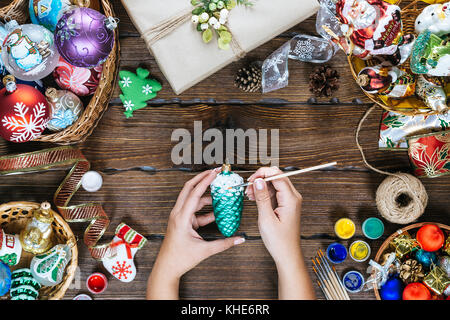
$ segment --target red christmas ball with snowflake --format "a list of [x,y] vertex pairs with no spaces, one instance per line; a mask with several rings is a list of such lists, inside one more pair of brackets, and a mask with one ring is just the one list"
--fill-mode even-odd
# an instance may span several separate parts
[[50,119],[51,111],[47,101],[44,95],[32,86],[21,84],[16,84],[14,77],[6,76],[4,79],[5,87],[0,92],[0,136],[7,140],[12,142],[21,143],[33,140],[40,136],[46,128],[47,124]]
[[94,94],[99,84],[101,76],[103,69],[103,65],[98,66],[91,69],[81,67],[77,67],[70,64],[61,57],[58,64],[53,73],[53,76],[56,82],[61,89],[69,90],[79,96],[86,96]]

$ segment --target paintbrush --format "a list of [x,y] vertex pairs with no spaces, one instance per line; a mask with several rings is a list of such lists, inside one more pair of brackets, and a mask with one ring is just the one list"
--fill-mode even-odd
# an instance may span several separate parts
[[[267,182],[282,178],[300,174],[308,172],[322,169],[328,167],[337,165],[337,162],[331,162],[333,163],[329,163],[316,166],[285,173],[278,175],[270,177],[264,178],[263,180]],[[234,186],[229,187],[228,189],[244,187],[248,186],[253,185],[253,182],[249,182],[247,183],[241,184]]]
[[319,257],[319,259],[322,263],[325,272],[328,276],[331,282],[335,288],[337,293],[342,300],[350,300],[346,294],[346,292],[342,285],[341,281],[340,280],[337,276],[335,272],[334,274],[327,260],[321,251],[321,250],[317,252]]
[[318,253],[322,260],[323,260],[324,264],[326,264],[332,276],[334,276],[335,279],[339,286],[340,291],[342,292],[344,297],[346,300],[350,300],[350,298],[342,282],[342,281],[338,275],[336,270],[334,266],[333,265],[330,269],[330,264],[329,264],[327,259],[321,249],[320,249]]

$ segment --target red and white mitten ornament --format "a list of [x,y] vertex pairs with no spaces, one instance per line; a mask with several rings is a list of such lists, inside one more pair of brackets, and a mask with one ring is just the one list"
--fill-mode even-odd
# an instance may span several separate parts
[[147,239],[124,223],[121,223],[116,230],[116,234],[110,246],[109,255],[108,253],[109,258],[103,258],[103,264],[106,270],[119,280],[123,282],[131,282],[135,278],[137,271],[133,260],[136,252],[146,244]]
[[19,143],[30,141],[35,139],[41,135],[46,128],[51,115],[51,109],[44,95],[32,86],[21,84],[16,84],[14,76],[7,75],[2,79],[6,87],[0,91],[0,136],[9,141]]

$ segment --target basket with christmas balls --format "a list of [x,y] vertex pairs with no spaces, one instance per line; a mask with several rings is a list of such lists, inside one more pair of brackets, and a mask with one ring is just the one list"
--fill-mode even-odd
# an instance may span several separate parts
[[423,222],[411,225],[399,230],[386,239],[380,248],[374,260],[371,264],[372,272],[371,278],[374,282],[374,289],[377,300],[450,300],[450,227],[444,224]]
[[78,260],[78,251],[75,237],[70,228],[63,218],[53,210],[47,201],[41,204],[30,202],[12,202],[0,205],[0,300],[8,299],[13,300],[53,300],[63,298],[66,291],[74,279]]
[[114,16],[111,4],[108,0],[15,0],[6,7],[0,9],[0,41],[1,45],[0,66],[0,137],[15,143],[34,141],[48,142],[66,145],[82,142],[92,133],[108,106],[114,87],[117,75],[119,58],[118,21]]
[[355,80],[367,97],[377,105],[389,111],[408,116],[446,114],[449,110],[447,98],[450,92],[449,80],[450,72],[450,46],[448,41],[450,34],[450,17],[448,9],[450,2],[442,0],[337,0],[335,1],[323,1],[318,15],[320,24],[330,39],[347,54],[349,66]]

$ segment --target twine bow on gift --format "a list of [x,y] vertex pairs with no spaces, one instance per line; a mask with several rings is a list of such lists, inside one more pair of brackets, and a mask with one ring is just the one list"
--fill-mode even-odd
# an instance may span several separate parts
[[110,221],[107,215],[104,211],[101,205],[91,203],[78,205],[69,206],[69,202],[81,185],[81,180],[83,176],[90,168],[90,164],[79,149],[68,146],[42,150],[35,152],[9,156],[0,157],[0,175],[22,174],[32,172],[41,172],[46,171],[52,168],[71,165],[72,167],[68,174],[56,191],[54,195],[54,203],[62,217],[68,222],[90,222],[84,233],[84,242],[88,248],[93,258],[99,260],[112,255],[108,251],[110,244],[97,245],[98,242],[108,228]]
[[[153,36],[148,40],[146,40],[148,46],[151,46],[174,31],[175,30],[182,25],[190,21],[192,14],[192,6],[181,11],[173,16],[166,19],[162,21],[156,25],[141,33],[144,39],[149,36]],[[242,48],[239,42],[233,36],[230,45],[236,60],[238,60],[246,55],[246,52]],[[200,7],[201,4],[194,6],[194,8]]]

